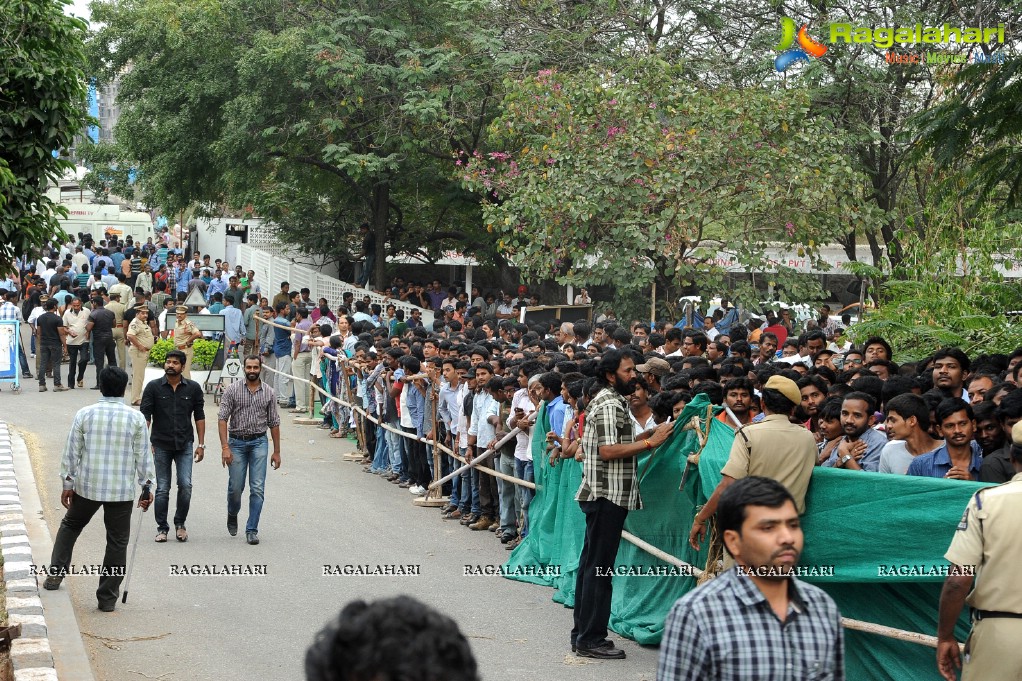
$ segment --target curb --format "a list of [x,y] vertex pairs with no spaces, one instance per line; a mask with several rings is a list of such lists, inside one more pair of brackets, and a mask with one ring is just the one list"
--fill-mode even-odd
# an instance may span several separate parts
[[22,624],[22,637],[14,640],[10,652],[15,681],[43,681],[57,678],[37,581],[31,573],[32,555],[14,467],[12,437],[6,423],[0,421],[0,536],[0,548],[4,561],[4,577],[7,594],[7,610],[10,624]]

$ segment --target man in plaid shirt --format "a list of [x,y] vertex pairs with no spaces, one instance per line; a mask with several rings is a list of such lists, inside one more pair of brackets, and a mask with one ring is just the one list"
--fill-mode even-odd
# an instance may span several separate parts
[[67,510],[55,539],[50,564],[50,574],[44,582],[44,589],[57,590],[70,568],[73,549],[80,534],[102,506],[107,534],[107,545],[97,595],[99,609],[106,612],[114,611],[126,563],[135,479],[144,489],[138,505],[146,511],[154,497],[147,491],[155,475],[145,416],[124,404],[123,399],[128,381],[127,373],[120,367],[105,367],[97,379],[102,395],[99,401],[78,411],[70,429],[61,462],[60,473],[63,484],[61,502]]
[[844,636],[837,606],[825,592],[794,577],[804,541],[794,497],[781,483],[766,477],[751,476],[736,481],[721,493],[717,510],[717,525],[726,547],[737,565],[678,599],[665,620],[657,677],[658,681],[698,680],[739,681],[750,679],[770,679],[774,681],[800,681],[804,679],[844,681]]
[[673,422],[666,422],[634,439],[628,403],[624,397],[635,391],[637,384],[634,355],[631,351],[611,350],[605,352],[597,367],[597,379],[603,386],[587,408],[582,444],[584,458],[582,483],[576,497],[586,518],[586,536],[580,556],[575,590],[574,627],[571,633],[571,646],[578,656],[602,659],[623,659],[626,653],[607,639],[612,591],[612,575],[625,519],[629,510],[641,509],[635,457],[662,444],[673,431]]

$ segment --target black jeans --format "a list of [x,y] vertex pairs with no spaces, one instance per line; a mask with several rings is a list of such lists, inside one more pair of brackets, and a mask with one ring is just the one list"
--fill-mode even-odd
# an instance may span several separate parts
[[499,519],[499,496],[497,478],[484,471],[484,469],[494,470],[493,461],[495,457],[491,456],[477,465],[478,470],[478,483],[480,514],[491,519]]
[[[76,380],[81,382],[84,378],[85,372],[89,359],[89,344],[74,345],[68,344],[69,365],[68,382],[69,387],[74,387]],[[75,375],[75,366],[77,363],[77,378]]]
[[40,343],[39,348],[40,364],[38,370],[38,380],[40,386],[46,386],[46,375],[48,371],[52,371],[54,386],[61,386],[60,366],[62,355],[62,346],[58,344],[44,343]]
[[116,357],[116,346],[113,336],[107,337],[93,337],[93,352],[95,364],[96,376],[96,380],[97,386],[99,376],[106,364],[113,366],[117,366]]
[[116,602],[120,593],[120,585],[124,577],[133,501],[111,502],[102,502],[91,500],[76,494],[60,525],[54,544],[50,563],[53,574],[61,574],[70,568],[73,550],[78,537],[100,507],[104,507],[104,523],[106,530],[106,549],[103,564],[103,571],[96,594],[99,604],[112,604]]
[[[584,648],[599,647],[607,637],[612,595],[612,571],[614,567],[624,525],[628,510],[599,496],[595,501],[579,501],[586,520],[586,528],[584,544],[580,556],[575,588],[574,625],[571,634],[571,644]],[[597,575],[598,568],[601,574]]]
[[[432,481],[429,471],[428,463],[426,459],[426,445],[417,439],[406,438],[404,443],[408,453],[407,457],[408,467],[405,469],[409,480],[413,483],[427,488]],[[402,429],[407,433],[417,438],[416,433],[416,428],[411,428],[403,427]]]

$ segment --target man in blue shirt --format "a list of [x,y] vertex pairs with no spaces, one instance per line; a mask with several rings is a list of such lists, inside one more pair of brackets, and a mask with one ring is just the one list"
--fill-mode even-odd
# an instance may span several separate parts
[[214,277],[208,282],[207,297],[207,302],[212,301],[215,294],[220,293],[222,294],[227,288],[227,284],[218,277]]
[[974,413],[970,405],[959,398],[946,398],[939,403],[935,412],[936,419],[940,433],[945,438],[945,444],[934,451],[918,456],[909,464],[907,475],[963,480],[978,480],[982,462],[982,449],[973,439],[975,432],[975,422]]
[[189,283],[193,276],[193,271],[188,268],[184,263],[180,263],[180,266],[175,266],[176,282],[176,293],[187,293],[189,289]]
[[555,372],[548,372],[540,376],[540,383],[543,387],[542,400],[546,402],[552,432],[559,437],[563,436],[564,419],[566,406],[561,395],[562,380],[561,375]]
[[878,473],[881,453],[887,442],[886,436],[873,428],[874,422],[875,402],[872,396],[863,392],[852,392],[845,396],[842,403],[840,416],[842,429],[845,434],[823,466],[834,467]]
[[273,353],[276,359],[277,381],[277,398],[280,405],[289,408],[296,408],[292,382],[289,376],[292,366],[292,345],[290,323],[286,316],[288,304],[280,301],[275,307],[276,317],[273,322],[283,328],[274,327]]

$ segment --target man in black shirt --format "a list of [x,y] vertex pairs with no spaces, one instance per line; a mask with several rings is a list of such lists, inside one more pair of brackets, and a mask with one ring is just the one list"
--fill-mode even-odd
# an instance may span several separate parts
[[48,299],[43,303],[44,313],[37,318],[36,325],[36,334],[40,357],[40,364],[38,372],[39,388],[40,393],[47,391],[46,379],[47,373],[53,373],[54,391],[66,391],[66,387],[61,385],[60,364],[63,353],[66,349],[65,340],[65,331],[62,320],[56,313],[58,301],[54,299]]
[[92,390],[99,390],[98,376],[102,371],[107,362],[112,366],[117,366],[116,359],[116,348],[113,333],[116,322],[116,315],[109,310],[105,309],[103,297],[97,294],[92,300],[92,308],[86,328],[86,339],[92,342],[97,381]]
[[[155,514],[158,530],[155,542],[166,543],[169,531],[167,520],[172,465],[177,467],[177,499],[174,520],[177,541],[187,541],[188,535],[185,524],[190,505],[192,464],[202,461],[205,448],[204,397],[202,389],[197,382],[182,377],[181,372],[187,356],[181,350],[170,350],[165,358],[165,378],[149,382],[142,394],[140,410],[151,428],[151,440],[154,450],[157,485],[155,500]],[[194,419],[199,444],[192,449],[193,437],[191,421]]]

